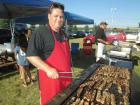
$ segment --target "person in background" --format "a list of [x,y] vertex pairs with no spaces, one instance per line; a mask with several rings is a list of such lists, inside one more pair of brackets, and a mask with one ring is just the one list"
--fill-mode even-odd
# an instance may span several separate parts
[[[71,65],[70,50],[69,46],[68,39],[64,33],[61,29],[62,26],[64,21],[64,7],[62,4],[56,3],[54,3],[50,5],[48,9],[48,25],[41,26],[34,31],[32,36],[29,42],[28,47],[27,54],[27,58],[32,64],[38,68],[40,91],[41,105],[47,105],[50,100],[58,93],[64,89],[72,82]],[[65,78],[68,77],[70,78]]]
[[25,36],[29,39],[28,40],[31,38],[32,34],[32,29],[30,28],[29,27],[26,35],[28,36]]
[[98,46],[97,47],[96,60],[97,63],[101,58],[105,58],[103,54],[103,52],[105,49],[105,45],[107,45],[111,43],[106,41],[105,29],[106,29],[108,24],[105,22],[100,22],[100,23],[96,31],[95,36],[96,41]]
[[23,85],[25,87],[27,87],[27,85],[28,79],[30,83],[33,83],[33,81],[31,77],[31,74],[29,68],[29,63],[27,59],[26,58],[26,53],[28,44],[27,31],[26,29],[21,29],[23,30],[18,30],[17,37],[17,42],[15,50],[15,55],[18,66],[19,71],[21,79],[22,79]]

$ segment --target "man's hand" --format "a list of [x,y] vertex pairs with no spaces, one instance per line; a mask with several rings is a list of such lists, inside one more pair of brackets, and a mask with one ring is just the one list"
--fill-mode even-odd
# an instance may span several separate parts
[[42,70],[45,72],[46,72],[47,76],[50,78],[55,79],[59,78],[59,75],[56,69],[50,66],[43,61],[40,57],[36,56],[30,56],[26,58],[33,64],[33,65]]
[[105,42],[105,44],[110,45],[108,44],[112,44],[109,42]]
[[106,41],[102,39],[97,39],[100,43],[106,44],[107,45],[112,43],[107,41]]
[[60,78],[59,77],[59,75],[56,69],[55,68],[51,68],[45,72],[47,73],[47,74],[49,78],[54,79]]

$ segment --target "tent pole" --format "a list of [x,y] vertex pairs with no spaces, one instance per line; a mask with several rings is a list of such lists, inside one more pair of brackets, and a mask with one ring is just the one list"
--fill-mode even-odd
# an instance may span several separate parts
[[68,27],[67,18],[65,21],[65,31],[68,35]]
[[14,51],[15,45],[15,33],[14,35],[15,27],[15,19],[11,19],[10,22],[10,28],[12,37],[11,40],[11,50]]
[[16,20],[12,19],[10,21],[10,27],[12,38],[14,37],[14,33],[15,21]]
[[[67,35],[67,37],[69,37],[68,32],[68,22],[66,18],[65,24],[66,30],[65,31]],[[71,56],[71,62],[72,68],[71,66],[72,72],[73,74],[74,72],[74,64],[73,66],[72,54]],[[71,50],[70,49],[70,51],[71,51]]]

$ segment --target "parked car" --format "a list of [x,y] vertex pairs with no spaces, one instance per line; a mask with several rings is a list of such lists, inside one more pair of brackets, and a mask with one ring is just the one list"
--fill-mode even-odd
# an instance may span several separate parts
[[140,45],[140,32],[138,32],[137,38],[135,42],[136,42],[136,44]]
[[126,41],[130,42],[134,42],[139,45],[140,45],[140,30],[139,28],[138,32],[126,32]]
[[77,34],[74,32],[69,32],[67,33],[70,38],[72,38],[76,37]]
[[[121,41],[126,41],[126,34],[122,31],[116,31],[118,32],[113,33],[115,32],[111,33],[106,33],[106,37],[108,42]],[[90,38],[93,44],[95,41],[95,34],[89,34],[89,35],[84,38],[88,37],[86,38],[90,37]]]
[[93,35],[93,31],[88,31],[90,32],[85,32],[85,36],[92,35]]
[[126,33],[125,35],[124,31],[118,31],[113,33],[107,34],[106,38],[108,39],[106,40],[110,42],[115,41],[126,41]]
[[0,37],[1,41],[0,39],[0,44],[7,43],[5,42],[10,42],[11,40],[12,35],[11,37],[11,31],[8,29],[0,29]]
[[130,32],[128,33],[127,31],[126,36],[126,41],[133,42],[135,42],[137,40],[138,34],[139,33],[134,33]]
[[85,33],[82,31],[77,31],[76,34],[77,34],[76,37],[79,38],[85,37]]
[[69,32],[67,33],[70,38],[80,38],[85,37],[85,33],[82,31],[79,31],[75,32]]

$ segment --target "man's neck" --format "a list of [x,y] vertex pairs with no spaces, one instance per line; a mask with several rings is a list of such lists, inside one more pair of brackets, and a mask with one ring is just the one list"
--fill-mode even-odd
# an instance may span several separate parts
[[57,29],[55,28],[51,25],[50,24],[51,29],[56,32],[59,32],[60,30],[61,29]]
[[103,30],[105,29],[101,26],[98,26]]

